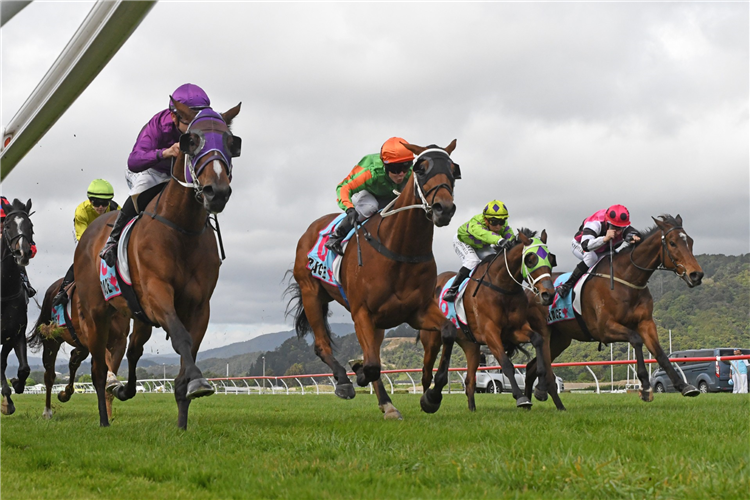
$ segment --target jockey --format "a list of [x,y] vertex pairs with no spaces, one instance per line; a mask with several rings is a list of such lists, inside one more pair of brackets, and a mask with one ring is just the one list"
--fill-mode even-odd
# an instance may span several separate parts
[[566,296],[575,284],[599,259],[602,253],[606,252],[609,246],[607,242],[612,241],[614,246],[618,246],[623,240],[629,242],[637,242],[641,239],[638,231],[630,226],[629,210],[622,205],[612,205],[611,207],[598,211],[583,221],[572,242],[572,252],[577,258],[582,260],[575,268],[567,282],[557,287],[557,293],[561,298]]
[[443,295],[444,301],[453,302],[457,295],[462,282],[469,276],[471,272],[481,261],[478,252],[484,255],[499,250],[507,248],[514,237],[513,229],[508,225],[508,211],[506,205],[498,200],[493,200],[486,205],[482,213],[475,216],[466,223],[460,226],[453,240],[454,250],[462,261],[462,266],[458,272],[451,287]]
[[[31,286],[25,266],[20,266],[20,275],[27,292],[29,298],[33,297],[38,292]],[[2,234],[2,230],[6,214],[1,204],[10,204],[9,200],[4,196],[0,196],[0,217],[0,234]],[[37,248],[34,242],[30,242],[31,258],[35,256],[37,252]]]
[[[171,166],[173,161],[179,154],[179,137],[188,130],[189,123],[182,121],[170,101],[169,107],[153,116],[141,130],[128,160],[128,169],[125,174],[129,189],[129,197],[125,202],[119,214],[106,244],[100,255],[110,267],[114,265],[116,258],[116,246],[124,226],[140,212],[144,210],[150,201],[164,188],[171,177]],[[198,110],[210,107],[210,99],[204,91],[196,85],[187,83],[177,88],[170,97],[194,110]]]
[[[120,209],[119,205],[113,200],[114,194],[114,190],[111,184],[107,181],[103,179],[95,179],[89,185],[87,191],[87,199],[77,206],[74,217],[74,225],[76,240],[79,241],[83,233],[91,222],[101,215]],[[64,303],[67,298],[67,294],[65,288],[74,281],[74,265],[71,265],[66,274],[60,286],[60,290],[54,298],[52,303],[53,307]]]
[[344,180],[337,187],[337,198],[340,208],[346,211],[347,216],[330,236],[324,247],[343,256],[341,242],[356,224],[372,216],[397,196],[393,191],[401,191],[410,177],[414,156],[404,145],[408,142],[398,137],[392,137],[383,144],[380,152],[363,157]]

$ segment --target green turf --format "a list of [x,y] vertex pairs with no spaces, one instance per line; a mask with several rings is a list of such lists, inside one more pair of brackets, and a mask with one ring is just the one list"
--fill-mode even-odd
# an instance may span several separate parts
[[516,409],[509,395],[477,395],[477,413],[468,412],[464,395],[446,395],[439,413],[430,416],[419,411],[418,395],[394,395],[394,402],[404,415],[404,421],[383,421],[373,396],[360,394],[350,402],[330,396],[215,395],[192,403],[187,433],[176,429],[176,407],[172,395],[140,394],[127,403],[116,402],[112,427],[99,429],[94,395],[76,394],[68,404],[55,403],[55,416],[49,421],[42,419],[43,396],[15,396],[16,415],[2,417],[0,458],[2,499],[111,499],[298,498],[302,499],[477,498],[714,498],[723,500],[748,497],[749,425],[750,396],[713,393],[689,399],[676,394],[657,394],[653,403],[642,403],[635,394],[563,394],[568,412],[557,412],[551,402],[537,403],[530,412]]

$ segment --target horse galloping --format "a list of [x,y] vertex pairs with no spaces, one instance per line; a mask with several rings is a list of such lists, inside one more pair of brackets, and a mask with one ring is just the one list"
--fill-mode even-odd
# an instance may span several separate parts
[[[656,225],[645,232],[640,242],[623,249],[615,254],[612,263],[614,271],[614,289],[610,291],[609,258],[602,259],[590,272],[592,278],[584,284],[581,292],[582,322],[570,320],[547,325],[548,309],[533,303],[529,314],[532,327],[541,332],[550,348],[544,353],[551,358],[543,360],[547,366],[569,346],[572,340],[607,343],[622,341],[629,342],[634,348],[637,361],[637,373],[642,386],[639,392],[642,400],[648,402],[653,401],[653,389],[651,388],[642,350],[644,344],[668,375],[677,390],[685,396],[697,396],[699,391],[679,377],[659,343],[656,325],[653,319],[653,300],[647,284],[654,271],[661,270],[672,271],[685,281],[690,288],[700,285],[704,274],[693,254],[693,240],[682,227],[681,216],[662,215],[658,219],[652,217]],[[531,396],[531,385],[527,382],[537,375],[538,357],[527,364],[526,384],[526,395]],[[557,407],[560,411],[566,409],[555,393],[551,393]],[[548,385],[555,385],[549,371],[547,375]],[[537,395],[538,399],[546,399],[544,394]]]
[[[463,303],[469,329],[474,339],[469,338],[463,330],[459,330],[457,341],[465,353],[467,361],[467,372],[465,384],[469,410],[475,411],[476,372],[480,361],[480,345],[487,345],[501,365],[504,374],[510,382],[517,407],[531,407],[531,401],[519,388],[514,375],[514,367],[510,358],[521,344],[531,342],[538,356],[542,356],[543,337],[531,328],[527,320],[528,301],[523,292],[525,280],[540,305],[550,305],[555,293],[550,276],[556,259],[546,246],[547,234],[544,230],[539,238],[535,238],[536,232],[522,227],[510,248],[486,257],[479,265],[470,280],[464,292]],[[425,391],[430,387],[434,363],[441,346],[441,338],[432,331],[419,331],[419,338],[425,350],[422,374],[422,384]],[[435,298],[439,299],[448,280],[457,273],[447,272],[438,276]],[[546,385],[545,373],[540,370],[540,386]]]
[[[74,393],[74,383],[77,370],[89,354],[89,339],[80,327],[79,302],[75,284],[69,286],[70,317],[65,319],[71,322],[70,328],[54,323],[52,311],[52,302],[63,282],[63,277],[51,284],[45,293],[40,314],[27,340],[30,348],[34,351],[43,346],[42,360],[45,371],[44,380],[46,388],[45,410],[43,412],[43,418],[51,419],[53,414],[51,404],[52,387],[56,378],[55,363],[60,346],[65,342],[73,347],[69,361],[69,382],[65,389],[58,393],[58,401],[66,403]],[[118,383],[116,375],[126,350],[129,319],[117,311],[112,315],[106,354],[106,362],[108,369],[106,386],[107,390],[106,400],[107,414],[110,419],[112,415],[112,390]]]
[[[420,402],[425,411],[432,413],[438,410],[442,398],[441,390],[446,384],[452,344],[456,336],[455,327],[444,316],[432,298],[437,274],[432,249],[434,227],[447,225],[455,212],[453,193],[455,180],[460,178],[460,170],[450,157],[456,145],[455,139],[448,147],[404,145],[416,156],[413,171],[402,192],[390,205],[355,229],[362,232],[367,243],[348,245],[341,262],[340,284],[346,296],[337,288],[314,277],[308,266],[308,253],[315,243],[319,234],[337,215],[329,214],[313,222],[298,242],[293,275],[295,282],[287,290],[292,293],[288,311],[294,311],[295,329],[300,338],[312,329],[315,337],[315,353],[332,369],[336,383],[336,395],[344,399],[354,398],[355,391],[345,369],[332,354],[330,327],[327,322],[328,304],[334,299],[350,311],[364,359],[352,364],[359,386],[372,383],[378,399],[378,404],[386,419],[402,419],[401,414],[392,403],[380,378],[381,370],[380,350],[385,330],[406,323],[417,329],[440,331],[446,345],[436,379],[435,389],[424,394]],[[358,266],[358,251],[364,265]]]
[[[0,297],[0,343],[2,347],[0,351],[0,377],[2,377],[2,402],[0,410],[3,414],[9,415],[15,413],[15,407],[10,396],[14,390],[18,394],[23,393],[30,370],[27,359],[27,348],[26,339],[28,295],[22,279],[23,267],[27,266],[32,255],[33,224],[30,218],[31,200],[24,203],[16,199],[11,203],[2,202],[2,208],[5,215],[2,230],[2,244],[0,245],[1,275],[0,289],[3,293]],[[12,391],[6,378],[7,359],[11,349],[15,352],[19,365],[16,378],[11,379]]]
[[[217,281],[221,263],[215,235],[209,228],[209,214],[222,213],[231,194],[231,158],[240,155],[241,139],[231,134],[229,126],[240,110],[239,104],[222,115],[208,108],[196,111],[172,99],[180,119],[189,124],[187,132],[180,137],[180,152],[172,166],[172,177],[161,193],[154,198],[131,229],[128,247],[128,261],[133,290],[146,318],[133,317],[134,325],[127,351],[129,374],[128,383],[114,388],[114,395],[121,400],[131,399],[136,393],[136,366],[154,324],[164,328],[181,360],[181,369],[175,380],[175,397],[178,408],[178,426],[186,430],[190,400],[212,394],[214,390],[194,362],[208,324],[210,312],[209,302]],[[116,310],[127,317],[134,316],[122,295],[105,302],[99,282],[100,252],[109,234],[108,225],[114,217],[114,213],[98,217],[84,233],[76,250],[74,264],[81,310],[81,328],[91,340],[89,346],[92,356],[92,378],[98,395],[100,426],[109,426],[104,398],[106,375],[105,353],[112,316]]]

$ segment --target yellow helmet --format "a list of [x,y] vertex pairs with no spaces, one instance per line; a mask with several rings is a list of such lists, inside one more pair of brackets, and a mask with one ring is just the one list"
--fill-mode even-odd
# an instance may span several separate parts
[[483,213],[484,217],[491,218],[508,218],[508,211],[506,205],[502,202],[498,200],[493,200],[487,204],[484,208]]
[[87,193],[88,198],[96,198],[100,199],[111,200],[114,196],[114,191],[112,185],[107,181],[103,179],[94,179],[90,184],[88,188]]

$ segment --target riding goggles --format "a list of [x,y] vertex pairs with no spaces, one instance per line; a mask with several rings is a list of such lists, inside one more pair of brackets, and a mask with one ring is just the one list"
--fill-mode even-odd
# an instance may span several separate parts
[[408,172],[413,165],[413,161],[409,161],[405,162],[395,163],[386,164],[384,165],[387,172],[397,174],[401,173]]
[[92,205],[93,206],[98,208],[105,207],[109,205],[109,200],[102,199],[96,198],[89,198],[89,200]]

